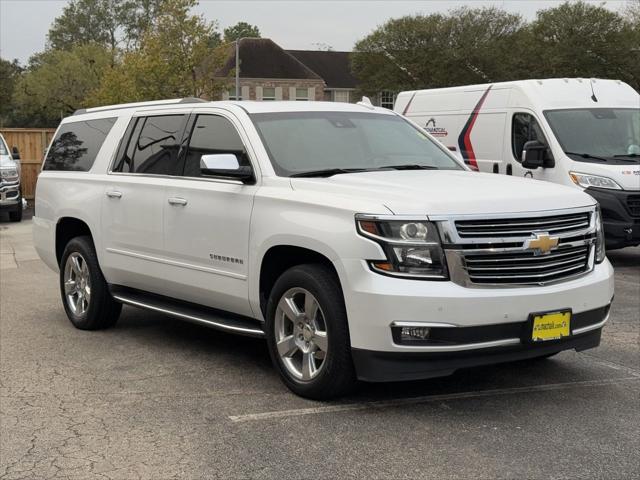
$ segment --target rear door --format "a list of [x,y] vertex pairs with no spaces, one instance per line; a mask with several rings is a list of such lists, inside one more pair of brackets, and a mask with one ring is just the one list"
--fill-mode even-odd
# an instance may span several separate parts
[[242,164],[252,165],[248,140],[238,120],[223,111],[210,110],[206,113],[197,113],[191,122],[186,149],[183,175],[172,179],[167,187],[163,205],[165,250],[171,266],[171,273],[166,277],[166,282],[179,298],[246,315],[252,315],[249,305],[247,286],[249,230],[254,197],[257,187],[255,183],[245,184],[240,181],[202,176],[200,170],[201,155],[230,153],[236,155]]
[[105,275],[112,283],[164,294],[164,279],[167,272],[163,233],[163,213],[168,178],[182,171],[180,160],[182,140],[188,113],[133,117],[126,132],[111,170],[107,176],[103,199],[101,216],[102,220],[103,244],[106,261],[104,265]]

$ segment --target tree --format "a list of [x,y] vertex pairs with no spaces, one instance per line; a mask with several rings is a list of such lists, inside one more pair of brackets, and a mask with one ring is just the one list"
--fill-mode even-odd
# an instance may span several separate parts
[[16,82],[13,94],[13,105],[15,110],[16,124],[30,126],[56,126],[61,118],[70,114],[77,109],[87,107],[86,98],[100,83],[101,79],[111,63],[111,52],[102,45],[93,43],[74,47],[70,50],[50,50],[35,56],[30,60],[30,64],[20,79]]
[[369,94],[385,90],[397,90],[439,87],[504,80],[519,70],[517,56],[511,53],[525,40],[521,34],[523,22],[521,17],[496,8],[485,8],[473,9],[465,7],[442,14],[408,16],[391,20],[357,43],[352,58],[353,71],[361,83],[360,87],[363,92]]
[[640,89],[640,39],[638,23],[633,21],[630,13],[627,20],[620,14],[599,6],[592,5],[582,2],[567,2],[557,7],[539,11],[536,19],[531,25],[532,47],[530,58],[535,60],[536,76],[547,77],[596,77],[621,79],[629,83],[636,89]]
[[139,49],[125,53],[121,62],[106,73],[100,86],[91,96],[89,101],[93,104],[107,104],[191,96],[211,98],[219,93],[222,86],[214,80],[215,72],[220,68],[222,61],[222,51],[218,48],[220,41],[214,24],[206,22],[202,17],[189,14],[190,9],[196,4],[196,0],[165,0],[160,9],[156,23],[142,38]]
[[47,35],[49,47],[54,50],[59,49],[69,50],[75,46],[90,43],[105,45],[115,51],[118,43],[117,32],[119,24],[118,17],[118,10],[121,2],[117,0],[72,0],[63,10],[63,14],[55,19]]
[[160,7],[164,0],[72,0],[63,10],[62,15],[55,19],[48,33],[48,46],[52,49],[69,49],[75,46],[90,43],[95,43],[107,46],[115,53],[117,48],[133,49],[137,47],[145,31],[153,25],[156,20]]
[[0,84],[2,85],[2,89],[0,89],[0,126],[13,125],[13,100],[12,98],[16,83],[20,77],[22,70],[17,59],[10,61],[4,59],[0,59]]
[[224,42],[229,43],[237,40],[241,38],[260,38],[261,36],[260,31],[258,27],[244,22],[239,22],[235,25],[224,29]]

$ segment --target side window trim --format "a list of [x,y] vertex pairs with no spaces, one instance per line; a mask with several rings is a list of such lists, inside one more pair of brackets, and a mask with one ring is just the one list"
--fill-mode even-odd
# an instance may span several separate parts
[[196,121],[198,114],[193,112],[191,112],[188,116],[180,145],[180,148],[178,156],[178,160],[181,164],[180,173],[179,178],[185,178],[186,157],[188,152],[189,144],[193,130],[195,126]]
[[131,142],[133,132],[140,118],[141,117],[132,116],[120,140],[117,152],[112,162],[108,171],[108,174],[115,173],[123,173],[120,170],[124,161],[124,156]]

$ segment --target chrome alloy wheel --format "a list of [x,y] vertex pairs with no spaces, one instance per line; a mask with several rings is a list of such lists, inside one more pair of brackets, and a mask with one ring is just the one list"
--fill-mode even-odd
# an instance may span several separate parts
[[296,287],[285,292],[278,303],[275,314],[275,340],[278,353],[283,364],[289,373],[298,380],[308,381],[316,377],[321,371],[325,362],[328,346],[328,339],[325,318],[318,301],[309,291]]
[[89,307],[91,296],[91,287],[89,270],[86,262],[83,256],[79,253],[73,252],[67,258],[64,271],[64,290],[67,303],[73,314],[78,315],[83,315]]

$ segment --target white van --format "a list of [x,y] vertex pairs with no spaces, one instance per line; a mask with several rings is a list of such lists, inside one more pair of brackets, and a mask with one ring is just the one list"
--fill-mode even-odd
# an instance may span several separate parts
[[545,180],[584,189],[598,201],[603,211],[607,248],[611,249],[640,244],[640,95],[626,83],[615,80],[589,79],[544,79],[403,92],[397,98],[394,110],[417,123],[463,159],[467,165],[476,170]]

